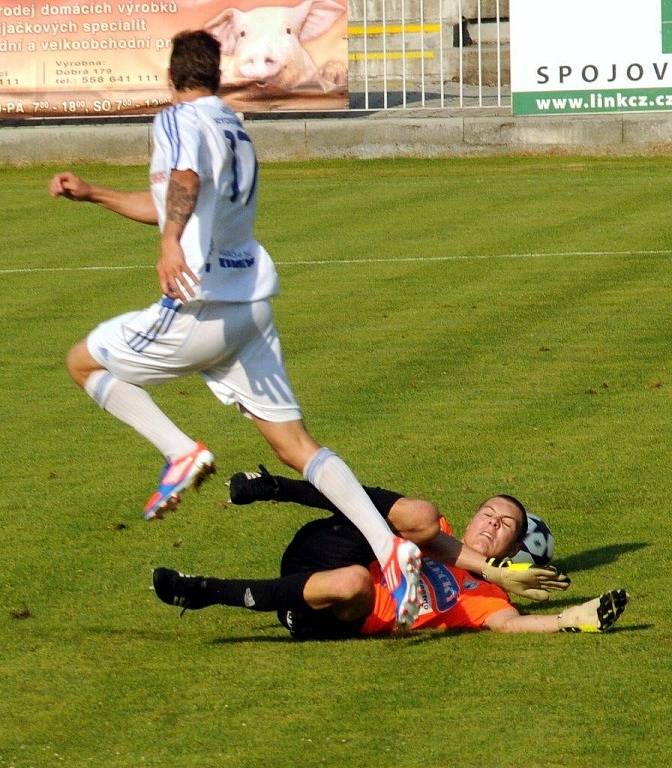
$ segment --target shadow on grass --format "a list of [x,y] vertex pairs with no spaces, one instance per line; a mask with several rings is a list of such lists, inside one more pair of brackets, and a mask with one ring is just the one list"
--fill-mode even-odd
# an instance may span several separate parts
[[574,555],[552,562],[559,570],[567,573],[571,576],[572,572],[589,570],[605,564],[615,562],[620,556],[649,546],[649,542],[632,542],[628,543],[620,544],[606,546],[584,551]]
[[[408,634],[360,636],[336,639],[325,639],[309,638],[301,640],[297,640],[289,636],[252,635],[229,637],[220,637],[210,640],[208,644],[213,646],[224,645],[233,645],[245,643],[266,644],[320,644],[354,642],[402,643],[406,646],[413,646],[469,634],[474,634],[475,630],[463,629],[455,629],[446,631],[427,629]],[[590,599],[589,597],[575,597],[571,599],[553,600],[552,605],[553,611],[548,610],[551,606],[547,603],[533,604],[528,607],[532,610],[521,610],[521,613],[555,613],[568,606],[575,605]],[[625,632],[645,631],[654,628],[655,624],[643,624],[623,625],[619,624],[603,634],[611,634]],[[276,629],[275,625],[269,625],[263,629]]]
[[[295,639],[290,636],[264,636],[258,635],[216,638],[210,641],[209,645],[221,645],[245,643],[279,643],[294,644],[317,643],[323,644],[327,643],[360,642],[375,642],[402,643],[406,645],[416,645],[445,637],[449,632],[431,631],[414,632],[406,635],[384,635],[360,636],[332,639],[307,638],[300,640]],[[267,628],[276,628],[271,625]]]
[[655,624],[639,624],[637,625],[627,625],[623,626],[619,625],[609,630],[608,634],[625,632],[642,631],[650,629],[655,628]]
[[[464,630],[435,631],[429,630],[415,632],[409,636],[382,635],[374,636],[361,636],[357,637],[327,640],[313,639],[296,640],[290,637],[250,636],[224,637],[214,639],[209,642],[210,645],[235,645],[245,643],[295,644],[299,645],[312,644],[322,644],[352,642],[363,642],[402,643],[406,645],[416,645],[445,640],[462,635],[475,634],[473,630]],[[644,631],[654,628],[655,624],[639,624],[635,625],[618,625],[601,634],[612,634],[628,632]],[[569,604],[575,604],[570,601],[565,601]]]
[[289,636],[271,636],[249,635],[247,636],[219,637],[213,639],[208,642],[209,645],[222,645],[246,643],[259,643],[282,644],[292,644],[298,642]]

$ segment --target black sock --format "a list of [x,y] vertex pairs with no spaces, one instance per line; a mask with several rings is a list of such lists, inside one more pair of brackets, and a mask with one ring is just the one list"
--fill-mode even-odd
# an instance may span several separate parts
[[304,609],[308,607],[303,597],[303,590],[310,574],[303,573],[290,575],[273,579],[222,579],[210,577],[206,579],[205,591],[213,602],[230,606],[243,607],[257,611],[282,611]]
[[[309,482],[302,480],[297,480],[276,475],[274,477],[278,484],[278,488],[274,500],[300,504],[304,506],[322,509],[335,513],[340,512],[330,501]],[[378,487],[363,486],[365,491],[380,514],[386,518],[395,502],[404,496],[399,493]]]

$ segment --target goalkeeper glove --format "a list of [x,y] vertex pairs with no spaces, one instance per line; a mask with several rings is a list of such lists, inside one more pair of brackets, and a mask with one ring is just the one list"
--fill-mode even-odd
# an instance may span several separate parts
[[548,600],[549,596],[548,590],[566,590],[572,583],[567,575],[559,572],[552,566],[539,567],[531,563],[515,563],[509,558],[489,558],[481,570],[483,578],[509,592],[539,602]]
[[629,599],[628,593],[622,589],[607,592],[592,600],[576,606],[569,607],[560,613],[558,617],[559,631],[564,632],[600,632],[610,629],[624,611]]

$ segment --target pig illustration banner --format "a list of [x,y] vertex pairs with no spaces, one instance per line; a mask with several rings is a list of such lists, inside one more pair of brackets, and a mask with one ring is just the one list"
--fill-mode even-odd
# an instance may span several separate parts
[[172,35],[185,29],[208,29],[222,44],[221,95],[236,111],[255,112],[278,110],[326,110],[347,108],[347,0],[189,0],[134,2],[11,2],[0,0],[0,121],[15,118],[103,116],[151,114],[170,101],[166,77]]

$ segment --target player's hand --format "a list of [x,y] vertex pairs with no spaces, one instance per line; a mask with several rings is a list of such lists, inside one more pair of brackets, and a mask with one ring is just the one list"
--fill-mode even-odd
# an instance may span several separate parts
[[187,302],[195,296],[195,288],[200,282],[197,277],[187,265],[182,248],[179,242],[171,238],[161,237],[161,251],[157,266],[157,270],[160,286],[163,293],[171,298]]
[[488,581],[495,584],[510,593],[535,601],[542,602],[549,599],[549,590],[566,590],[572,582],[567,575],[559,572],[554,566],[536,566],[530,563],[515,563],[509,558],[489,558],[483,567],[482,576]]
[[571,606],[558,615],[559,631],[564,632],[600,632],[610,629],[624,611],[629,599],[628,593],[623,589],[618,589],[607,592],[592,600],[576,606]]
[[62,172],[53,176],[48,185],[49,192],[53,197],[61,196],[78,201],[89,201],[91,197],[92,187],[86,182],[74,173],[68,172]]

